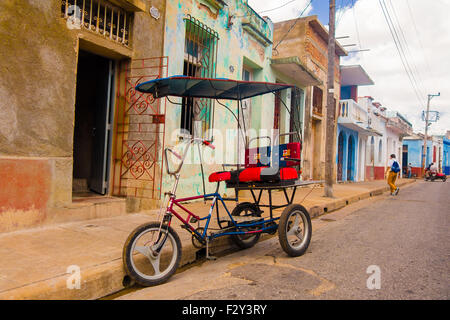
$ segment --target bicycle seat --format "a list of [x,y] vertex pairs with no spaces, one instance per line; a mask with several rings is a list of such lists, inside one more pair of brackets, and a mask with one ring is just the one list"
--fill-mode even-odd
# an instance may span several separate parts
[[217,182],[224,181],[228,183],[234,184],[238,182],[277,182],[287,180],[294,180],[298,179],[298,174],[296,169],[289,167],[285,168],[261,167],[253,167],[240,170],[228,171],[223,171],[212,173],[209,177],[209,182]]

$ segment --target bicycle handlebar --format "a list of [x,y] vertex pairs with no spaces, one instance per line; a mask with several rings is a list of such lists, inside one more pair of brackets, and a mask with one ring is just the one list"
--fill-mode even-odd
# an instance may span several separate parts
[[[191,143],[201,143],[206,146],[210,147],[211,149],[215,149],[215,146],[211,144],[211,142],[198,138],[189,138],[188,146],[185,149],[182,156],[167,146],[164,150],[165,155],[164,158],[166,165],[166,169],[168,174],[177,174],[180,172],[181,168],[182,167],[189,148]],[[173,155],[181,161],[177,168],[173,170],[171,170],[169,165],[168,158],[168,152],[172,153]]]
[[204,140],[202,141],[203,145],[207,146],[214,150],[215,148],[216,147],[209,142],[209,141]]

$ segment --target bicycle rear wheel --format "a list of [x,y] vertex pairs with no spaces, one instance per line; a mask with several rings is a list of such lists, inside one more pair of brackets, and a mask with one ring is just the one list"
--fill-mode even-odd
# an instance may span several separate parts
[[[123,261],[127,274],[139,284],[145,286],[151,286],[160,284],[166,282],[175,272],[178,267],[182,255],[181,242],[177,234],[171,227],[163,226],[160,228],[160,222],[151,222],[137,227],[129,236],[124,245],[123,254]],[[161,250],[157,253],[156,248],[162,244]]]
[[[240,217],[246,217],[250,216],[255,217],[261,217],[261,212],[255,204],[248,202],[244,202],[236,206],[232,212],[231,215],[235,217],[239,216]],[[232,241],[241,249],[245,249],[253,247],[258,241],[262,233],[252,233],[248,234],[237,235],[235,234],[231,236]],[[245,231],[261,229],[262,226],[257,226],[253,227],[249,227],[244,229]],[[236,231],[238,230],[236,227]]]
[[304,254],[308,247],[311,239],[312,231],[312,227],[310,217],[308,212],[302,205],[296,204],[291,204],[285,208],[281,215],[278,230],[279,241],[281,246],[286,253],[292,257],[296,257]]

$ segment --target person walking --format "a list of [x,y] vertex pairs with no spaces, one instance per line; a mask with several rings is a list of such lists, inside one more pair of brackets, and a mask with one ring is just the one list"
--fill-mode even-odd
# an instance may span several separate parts
[[395,184],[396,179],[399,171],[400,171],[400,167],[397,161],[396,162],[396,158],[395,154],[391,154],[389,159],[387,168],[386,169],[385,175],[387,175],[387,182],[390,187],[391,195],[397,195],[399,191],[399,189]]
[[435,163],[431,163],[430,167],[429,171],[430,169],[430,173],[437,173],[438,171],[437,165]]

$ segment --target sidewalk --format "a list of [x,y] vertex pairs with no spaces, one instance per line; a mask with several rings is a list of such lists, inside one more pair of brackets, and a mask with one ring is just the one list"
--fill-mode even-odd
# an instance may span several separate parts
[[[144,214],[130,214],[109,218],[82,221],[0,234],[0,299],[96,299],[121,290],[127,280],[122,266],[122,251],[123,245],[130,232],[139,225],[155,219],[155,212],[151,212]],[[334,186],[335,199],[323,198],[323,187],[316,187],[313,191],[309,188],[299,188],[293,203],[300,203],[311,190],[303,204],[309,211],[312,218],[336,210],[356,201],[378,195],[389,190],[385,181],[368,182],[339,184]],[[174,219],[172,224],[180,237],[182,244],[183,254],[180,267],[196,260],[197,249],[192,246],[190,233],[181,229]],[[71,280],[71,275],[67,269],[71,266],[78,266],[81,274],[81,289],[68,289],[67,282]],[[231,249],[233,246],[226,236],[212,243],[212,254]],[[209,206],[201,202],[186,205],[186,207],[201,216],[207,214]],[[277,192],[274,196],[274,203],[283,202],[284,196],[282,192]],[[400,179],[397,184],[400,187],[416,181],[412,179]],[[275,215],[279,215],[282,211],[275,211]],[[252,200],[243,198],[242,202]],[[264,214],[269,214],[266,209]]]

